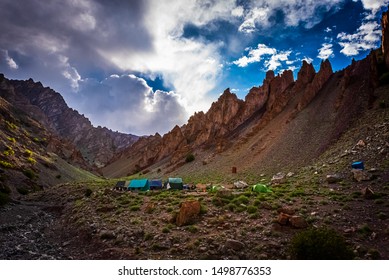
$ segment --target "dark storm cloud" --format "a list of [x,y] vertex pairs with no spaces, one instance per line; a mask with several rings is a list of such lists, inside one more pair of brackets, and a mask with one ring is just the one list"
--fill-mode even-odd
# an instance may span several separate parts
[[87,79],[80,82],[80,88],[78,94],[73,96],[79,101],[79,110],[92,120],[94,124],[103,125],[115,130],[124,131],[130,131],[137,134],[153,134],[157,131],[161,133],[165,133],[177,124],[182,124],[182,121],[186,114],[185,110],[179,103],[177,95],[173,93],[159,90],[155,91],[149,87],[144,79],[131,75],[113,75],[100,82],[93,79]]
[[101,56],[107,51],[112,52],[128,51],[145,52],[152,50],[152,40],[142,20],[146,7],[143,1],[37,1],[29,0],[25,1],[1,0],[0,23],[2,27],[2,33],[0,37],[0,49],[38,56],[49,55],[53,53],[64,55],[69,59],[69,63],[81,73],[86,73],[95,67],[114,67]]

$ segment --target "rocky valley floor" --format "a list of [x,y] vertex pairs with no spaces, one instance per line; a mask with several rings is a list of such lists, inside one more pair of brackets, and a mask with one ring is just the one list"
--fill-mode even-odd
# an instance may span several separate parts
[[[114,181],[106,181],[61,185],[24,197],[19,203],[11,203],[0,210],[0,234],[1,259],[291,259],[291,238],[307,228],[331,228],[344,237],[348,245],[353,250],[355,259],[389,259],[389,250],[387,246],[389,238],[389,197],[388,171],[374,171],[373,181],[356,182],[349,176],[327,182],[324,175],[307,176],[311,171],[302,171],[286,178],[281,184],[271,186],[272,193],[257,193],[250,190],[223,189],[215,192],[204,191],[152,191],[145,193],[120,192],[112,189]],[[190,200],[199,204],[198,213],[182,224],[178,223],[181,206]],[[368,187],[373,193],[363,191]],[[264,181],[271,180],[264,176]]]

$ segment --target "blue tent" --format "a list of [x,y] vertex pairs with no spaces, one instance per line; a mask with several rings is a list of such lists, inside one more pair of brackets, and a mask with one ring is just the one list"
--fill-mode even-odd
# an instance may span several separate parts
[[146,191],[150,190],[149,183],[150,182],[146,179],[132,179],[128,187],[128,190],[131,191]]
[[181,178],[169,178],[168,181],[169,186],[170,184],[170,189],[177,190],[182,190],[183,188],[183,182]]
[[163,186],[162,181],[163,180],[156,179],[152,179],[154,180],[149,180],[149,186],[151,190],[158,190],[162,189]]

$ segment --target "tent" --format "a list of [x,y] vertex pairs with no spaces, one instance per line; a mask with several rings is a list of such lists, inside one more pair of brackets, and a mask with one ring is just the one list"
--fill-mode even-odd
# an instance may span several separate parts
[[125,190],[126,188],[126,182],[124,181],[118,181],[115,186],[114,189],[119,190]]
[[149,183],[150,182],[146,179],[133,179],[135,180],[131,180],[130,185],[129,183],[128,190],[131,191],[146,191],[150,190]]
[[260,193],[267,193],[272,192],[266,185],[262,184],[257,184],[252,186],[252,191]]
[[163,180],[156,179],[152,179],[154,180],[149,180],[149,184],[150,190],[158,190],[162,189],[163,186],[162,181]]
[[365,170],[364,169],[364,162],[362,161],[356,161],[358,162],[353,162],[352,164],[352,168],[355,169]]
[[224,189],[224,186],[216,185],[214,186],[210,186],[212,187],[208,190],[211,192],[217,192],[222,189]]
[[170,187],[170,189],[177,190],[182,190],[183,188],[183,182],[181,178],[169,178],[168,180],[168,184]]

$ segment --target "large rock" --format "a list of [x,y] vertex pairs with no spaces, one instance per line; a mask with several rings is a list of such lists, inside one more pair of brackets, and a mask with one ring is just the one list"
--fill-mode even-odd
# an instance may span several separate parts
[[195,200],[190,200],[192,201],[186,201],[182,203],[179,212],[176,217],[176,225],[178,226],[182,226],[186,225],[191,224],[193,223],[200,213],[201,206],[199,201]]
[[304,91],[304,93],[299,102],[297,105],[297,110],[300,111],[306,107],[323,87],[325,83],[326,83],[333,73],[332,67],[330,62],[328,61],[330,60],[324,60],[326,61],[322,61],[319,72],[315,75],[311,83],[307,85]]
[[295,228],[299,228],[299,229],[308,227],[308,224],[303,217],[299,216],[292,216],[289,218],[289,222],[291,226]]
[[372,180],[373,176],[373,175],[364,170],[358,169],[352,169],[353,178],[358,182],[364,181],[368,181]]

